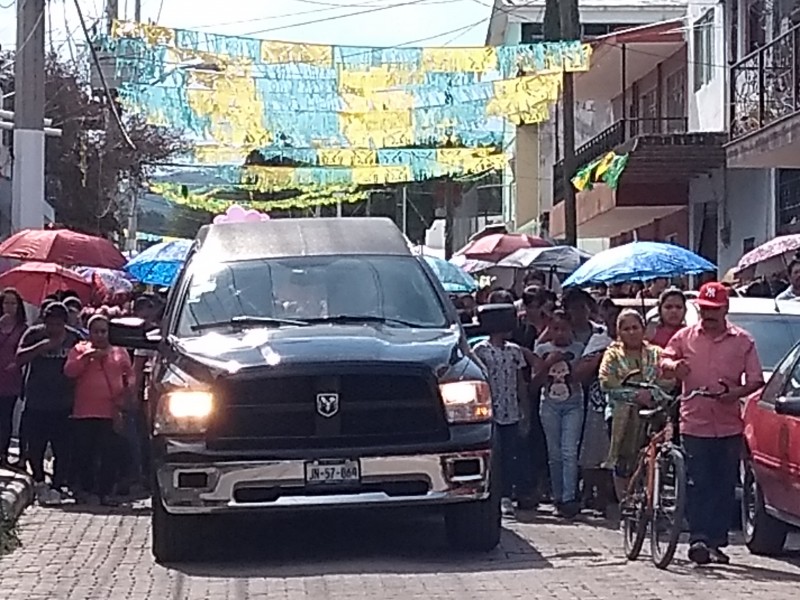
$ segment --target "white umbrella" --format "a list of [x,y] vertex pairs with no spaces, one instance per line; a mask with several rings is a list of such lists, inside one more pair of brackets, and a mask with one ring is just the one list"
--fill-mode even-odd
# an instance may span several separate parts
[[535,269],[546,271],[553,269],[562,273],[571,273],[590,258],[591,254],[570,246],[555,246],[551,247],[529,248],[518,249],[497,263],[498,267],[529,269]]
[[480,260],[470,259],[463,255],[454,255],[450,260],[451,263],[459,267],[468,273],[475,273],[483,271],[496,266],[496,263]]

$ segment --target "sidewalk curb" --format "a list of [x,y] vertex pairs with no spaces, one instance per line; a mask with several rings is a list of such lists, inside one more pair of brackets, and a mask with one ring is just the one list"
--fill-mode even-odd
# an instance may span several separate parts
[[0,469],[0,505],[2,509],[2,513],[9,520],[13,522],[17,520],[27,506],[33,502],[34,495],[32,478],[27,474],[10,470]]

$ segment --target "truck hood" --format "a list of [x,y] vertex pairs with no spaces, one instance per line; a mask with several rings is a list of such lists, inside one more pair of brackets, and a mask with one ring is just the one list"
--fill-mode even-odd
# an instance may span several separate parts
[[437,373],[465,358],[459,347],[462,332],[456,327],[445,329],[419,329],[394,327],[377,324],[316,324],[302,327],[264,328],[250,328],[236,333],[212,331],[197,337],[173,340],[173,346],[180,356],[203,365],[218,374],[235,373],[243,369],[288,364],[345,362],[405,362],[424,363]]

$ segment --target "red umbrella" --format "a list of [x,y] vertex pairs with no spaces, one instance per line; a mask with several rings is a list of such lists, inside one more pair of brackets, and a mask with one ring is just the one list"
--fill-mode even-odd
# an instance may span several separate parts
[[541,238],[525,234],[509,233],[495,233],[481,237],[470,242],[456,254],[463,255],[469,259],[492,262],[497,262],[519,249],[527,248],[549,247],[553,245]]
[[121,269],[127,261],[117,248],[108,240],[75,232],[67,229],[50,230],[28,229],[14,234],[0,245],[0,257],[46,263],[54,263],[66,266],[88,266]]
[[39,305],[45,297],[56,292],[70,290],[75,291],[83,302],[87,303],[91,296],[91,284],[76,273],[70,270],[51,263],[26,262],[0,275],[0,288],[15,288],[24,300],[30,304]]

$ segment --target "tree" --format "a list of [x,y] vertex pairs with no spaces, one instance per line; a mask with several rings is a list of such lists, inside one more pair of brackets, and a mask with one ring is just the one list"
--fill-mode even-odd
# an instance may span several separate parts
[[[187,149],[179,132],[150,124],[135,116],[123,117],[124,128],[136,149],[131,149],[103,100],[93,95],[88,85],[81,76],[77,65],[63,62],[56,56],[49,56],[46,62],[45,113],[53,122],[53,127],[63,129],[61,138],[47,138],[45,153],[45,192],[55,211],[57,221],[67,227],[92,234],[107,235],[121,232],[131,208],[132,189],[142,187],[156,164],[168,161]],[[6,90],[13,89],[13,80],[5,83]]]
[[213,218],[212,214],[176,205],[167,212],[149,209],[140,210],[138,220],[139,230],[158,235],[193,239],[200,227],[211,222]]

